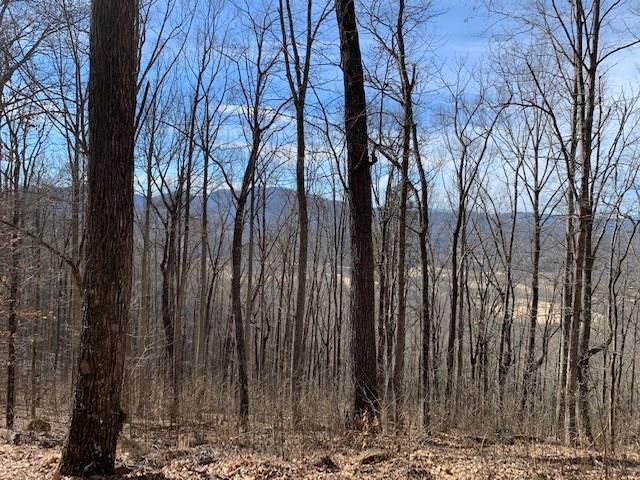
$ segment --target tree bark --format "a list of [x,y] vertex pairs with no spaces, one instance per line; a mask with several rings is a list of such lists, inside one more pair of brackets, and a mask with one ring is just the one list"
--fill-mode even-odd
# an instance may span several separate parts
[[125,417],[120,405],[125,353],[125,339],[131,291],[133,241],[133,160],[137,49],[137,3],[126,0],[94,0],[92,4],[90,43],[89,116],[90,142],[88,181],[88,214],[84,306],[81,348],[71,422],[59,466],[60,473],[67,475],[113,474],[116,443]]
[[[7,331],[8,335],[7,350],[7,371],[5,419],[5,425],[8,430],[13,430],[15,421],[16,383],[16,364],[17,360],[16,353],[15,338],[17,331],[17,315],[19,278],[20,246],[21,240],[18,232],[14,230],[11,234],[10,241],[10,275],[9,286]],[[12,184],[13,206],[12,220],[15,226],[21,222],[20,182],[21,162],[17,148],[12,148],[14,159],[13,166]]]
[[376,358],[374,300],[374,265],[371,223],[372,219],[371,176],[368,143],[367,118],[363,71],[354,4],[354,0],[336,0],[336,12],[340,35],[341,64],[343,72],[345,99],[345,125],[347,150],[348,188],[351,234],[351,303],[350,308],[351,334],[352,378],[354,385],[352,408],[352,417],[356,422],[364,417],[377,417],[379,403]]

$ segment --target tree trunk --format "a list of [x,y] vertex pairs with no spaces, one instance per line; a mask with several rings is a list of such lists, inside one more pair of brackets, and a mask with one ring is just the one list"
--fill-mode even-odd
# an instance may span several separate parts
[[133,169],[134,126],[137,53],[137,3],[126,0],[93,0],[92,7],[90,43],[89,119],[90,141],[88,184],[89,193],[83,325],[78,373],[70,425],[59,466],[60,473],[67,475],[113,474],[116,442],[125,416],[119,406],[124,367],[125,343],[131,291],[133,240]]
[[352,407],[352,417],[356,422],[364,417],[377,417],[379,400],[376,361],[374,294],[374,265],[371,222],[372,218],[371,179],[368,140],[364,79],[354,4],[353,0],[336,0],[336,12],[340,35],[341,64],[344,78],[346,142],[347,146],[348,190],[351,232],[351,302],[350,308],[351,328],[352,379],[354,383]]
[[[18,232],[14,230],[11,234],[10,241],[10,269],[7,327],[8,338],[7,347],[7,362],[6,405],[5,411],[6,417],[5,425],[8,430],[13,430],[15,421],[16,383],[16,352],[15,339],[17,328],[17,316],[19,277],[20,247],[21,240]],[[13,150],[14,157],[12,181],[13,185],[13,207],[12,220],[14,225],[18,225],[21,221],[20,204],[20,181],[21,163],[17,148]]]
[[525,369],[523,375],[523,391],[521,403],[521,414],[524,414],[530,401],[534,382],[533,378],[535,374],[535,343],[538,318],[539,294],[539,269],[541,245],[540,236],[539,191],[537,187],[533,195],[534,199],[533,212],[534,225],[533,252],[531,284],[531,300],[529,312],[529,328],[527,346],[527,354]]
[[431,424],[431,389],[430,378],[432,322],[429,286],[429,257],[428,253],[429,235],[428,182],[419,148],[416,124],[412,121],[412,129],[414,148],[419,174],[421,191],[420,202],[420,229],[419,233],[421,276],[421,306],[422,322],[421,369],[423,428],[429,431]]
[[196,384],[200,384],[200,397],[204,392],[205,379],[204,377],[206,362],[206,333],[208,328],[209,314],[207,289],[208,281],[208,243],[208,205],[209,195],[208,191],[209,175],[209,153],[207,150],[204,154],[202,201],[200,247],[200,276],[199,305],[197,335],[195,380]]
[[300,408],[300,394],[304,363],[304,339],[303,335],[306,291],[308,236],[308,213],[305,182],[305,146],[304,117],[304,105],[297,105],[296,124],[297,155],[296,160],[296,190],[298,205],[298,218],[300,239],[299,239],[296,304],[294,318],[294,324],[291,375],[291,397],[293,424],[298,426],[302,419]]
[[405,61],[404,31],[405,11],[405,0],[400,0],[397,19],[396,36],[398,47],[398,62],[402,88],[402,99],[404,114],[402,130],[402,153],[400,187],[400,196],[398,230],[398,308],[397,319],[395,361],[393,374],[394,414],[397,427],[402,424],[402,403],[404,395],[403,389],[406,334],[406,245],[407,215],[407,200],[409,184],[409,163],[413,117],[412,93],[413,85]]
[[244,215],[247,201],[253,181],[256,163],[261,139],[259,127],[254,132],[254,137],[247,167],[244,174],[240,192],[237,198],[232,244],[232,264],[231,295],[232,311],[235,327],[235,337],[238,366],[238,411],[240,427],[243,431],[248,428],[249,403],[246,340],[242,312],[241,287],[242,257],[242,243],[244,227]]

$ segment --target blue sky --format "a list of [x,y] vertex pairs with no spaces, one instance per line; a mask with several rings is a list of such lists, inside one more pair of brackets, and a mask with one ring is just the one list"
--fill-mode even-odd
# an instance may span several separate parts
[[476,61],[488,47],[486,31],[490,24],[489,20],[479,7],[474,6],[475,0],[462,1],[458,0],[441,0],[435,4],[436,8],[443,10],[441,16],[436,19],[433,26],[442,42],[440,50],[437,54],[448,57],[468,57]]
[[[504,20],[500,21],[497,15],[488,13],[486,7],[486,1],[480,0],[434,0],[434,8],[442,11],[441,15],[434,21],[433,28],[440,41],[438,50],[435,54],[444,60],[449,61],[454,58],[464,59],[472,63],[482,60],[490,52],[491,35],[498,32],[505,24]],[[635,47],[616,55],[615,60],[609,65],[610,69],[608,80],[610,87],[637,88],[640,77],[640,47]],[[617,11],[616,22],[622,21],[631,31],[636,30],[635,34],[640,34],[640,2],[635,0],[628,2],[623,2]],[[529,0],[506,0],[501,3],[514,10],[527,8]],[[604,5],[609,6],[611,2],[605,0]],[[634,2],[637,10],[633,12]]]
[[[491,34],[496,31],[492,28],[497,19],[497,15],[488,15],[483,0],[432,0],[433,9],[441,13],[426,27],[426,33],[432,41],[426,57],[436,65],[446,79],[455,70],[457,64],[464,62],[470,72],[478,65],[490,66]],[[640,56],[637,49],[619,56],[608,81],[618,85],[638,85]],[[339,105],[342,94],[342,81],[338,68],[327,68],[321,75],[326,76],[327,83],[322,93],[323,101],[332,100],[330,109],[334,110],[336,121],[340,118]],[[218,140],[222,142],[237,143],[241,146],[247,141],[242,134],[240,119],[232,115],[226,122]],[[332,61],[337,61],[337,31],[335,27],[335,15],[331,14],[325,33],[325,53],[331,52]],[[445,99],[436,91],[420,108],[418,115],[423,115],[424,124],[428,123],[429,109]],[[191,41],[187,47],[188,53],[181,61],[180,68],[184,69],[186,65],[193,66],[197,57],[197,47]],[[230,36],[238,35],[238,18],[228,18],[229,22],[221,21],[221,27],[231,26]],[[429,72],[423,75],[428,89],[433,89],[439,80],[432,74],[438,72]],[[227,95],[224,102],[227,109],[231,109],[240,100],[232,95]],[[202,22],[205,16],[203,11],[193,19],[192,29],[196,30],[196,26]],[[178,83],[186,86],[187,71],[180,71]],[[282,175],[278,181],[286,183],[291,181],[291,172]],[[287,95],[287,87],[283,82],[277,89],[280,95]],[[158,6],[170,0],[162,0],[156,4],[154,12],[160,16],[161,10]],[[526,5],[530,0],[514,0],[510,5]],[[318,133],[308,127],[308,135],[312,136]],[[422,44],[416,44],[416,50],[423,49]],[[248,5],[252,5],[254,0],[246,0]],[[362,29],[363,42],[367,41]],[[316,57],[315,61],[323,60]]]

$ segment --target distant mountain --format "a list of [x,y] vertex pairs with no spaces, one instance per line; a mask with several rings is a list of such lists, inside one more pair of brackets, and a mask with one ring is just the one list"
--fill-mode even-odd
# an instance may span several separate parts
[[[295,220],[295,214],[297,210],[297,199],[295,191],[287,188],[279,187],[268,187],[263,191],[259,188],[255,189],[254,196],[257,216],[260,221],[262,217],[262,205],[263,199],[266,206],[264,214],[267,224],[277,224],[291,219]],[[207,205],[208,213],[212,221],[227,216],[231,221],[235,213],[235,199],[230,189],[218,189],[208,194]],[[319,217],[333,212],[332,201],[323,197],[310,194],[308,198],[310,217],[310,222],[316,222]],[[192,216],[201,216],[202,200],[201,196],[196,196],[191,199],[191,206],[190,210]],[[136,194],[134,203],[138,214],[142,213],[146,204],[144,195]],[[165,208],[162,198],[157,195],[152,198],[156,208],[162,213]],[[336,206],[338,213],[345,206],[340,200]],[[249,203],[245,209],[249,209]]]
[[[255,192],[256,218],[259,223],[263,218],[262,203],[264,197],[266,207],[264,211],[264,216],[267,226],[271,227],[296,222],[297,199],[295,190],[282,187],[272,186],[263,191],[259,187]],[[565,216],[561,214],[545,216],[542,234],[542,268],[554,266],[556,262],[560,261],[565,239]],[[429,209],[432,252],[445,262],[450,253],[451,233],[456,220],[455,212],[443,209]],[[311,193],[308,197],[310,226],[313,233],[319,223],[322,227],[321,231],[328,232],[332,231],[336,216],[346,214],[344,201],[336,201],[335,206],[331,199]],[[231,230],[235,209],[235,199],[229,189],[218,189],[209,194],[207,202],[210,224],[224,224],[226,229]],[[530,262],[533,225],[533,215],[528,212],[520,212],[518,216],[514,254],[518,262],[526,265]],[[70,217],[71,187],[48,186],[40,192],[29,192],[36,195],[39,201],[46,201],[58,217]],[[467,214],[467,226],[468,244],[473,251],[480,241],[479,236],[490,238],[497,225],[495,217],[489,222],[484,212],[472,211]],[[595,227],[597,231],[605,228],[604,246],[613,227],[613,222],[598,216]],[[138,225],[145,208],[145,196],[136,193],[134,200]],[[200,195],[191,199],[191,217],[196,218],[201,215],[202,201]],[[161,196],[157,195],[152,198],[155,205],[153,217],[158,226],[160,221],[155,214],[156,208],[163,216],[165,208]],[[500,214],[498,218],[503,228],[509,228],[511,221],[510,213]],[[410,251],[417,250],[416,239],[413,234],[408,237]],[[497,255],[497,252],[491,253],[494,247],[492,240],[487,245],[490,255]],[[414,225],[419,222],[414,218],[418,211],[410,210],[409,219],[415,219]],[[348,218],[343,218],[348,228]],[[631,226],[631,220],[624,220]]]

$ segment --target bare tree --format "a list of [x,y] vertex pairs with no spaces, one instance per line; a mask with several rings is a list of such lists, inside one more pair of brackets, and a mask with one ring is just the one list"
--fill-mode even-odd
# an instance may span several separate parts
[[121,1],[116,3],[97,0],[92,4],[91,37],[91,58],[89,88],[89,124],[90,134],[88,214],[83,331],[73,412],[59,467],[62,475],[113,474],[116,443],[125,416],[119,404],[124,367],[125,337],[128,318],[132,271],[133,231],[133,163],[136,69],[136,6],[133,2]]
[[353,418],[356,422],[377,417],[379,401],[376,358],[374,300],[374,285],[372,231],[371,225],[372,215],[370,160],[368,150],[368,137],[364,79],[354,3],[352,0],[336,0],[336,12],[340,35],[340,52],[344,81],[345,103],[345,130],[347,149],[348,194],[350,214],[351,242],[351,337],[352,379],[354,383]]
[[309,86],[313,44],[318,33],[319,28],[329,12],[329,3],[325,2],[318,17],[314,23],[313,0],[307,0],[305,11],[304,41],[299,41],[295,26],[295,13],[289,0],[279,0],[278,7],[282,40],[282,49],[285,66],[285,72],[295,111],[296,133],[296,187],[298,206],[299,240],[296,303],[295,307],[291,375],[291,400],[293,420],[294,425],[298,425],[301,419],[300,408],[300,391],[304,362],[304,321],[306,294],[308,243],[308,217],[307,194],[305,184],[305,110],[307,93]]
[[[447,141],[447,147],[454,163],[455,176],[454,183],[457,196],[452,202],[456,212],[452,233],[450,271],[451,279],[450,312],[446,357],[447,373],[445,391],[445,398],[453,398],[452,402],[453,408],[449,409],[449,420],[455,419],[458,399],[456,395],[461,386],[463,335],[463,308],[464,296],[461,292],[464,286],[464,269],[466,253],[466,229],[469,204],[472,200],[472,193],[477,187],[477,180],[481,166],[490,146],[492,132],[503,108],[495,112],[491,110],[488,100],[489,90],[481,81],[478,87],[479,92],[469,101],[464,94],[470,87],[472,80],[463,78],[463,72],[459,70],[456,83],[447,87],[453,105],[451,112],[444,114],[444,118],[449,124],[452,130],[451,139]],[[454,371],[458,380],[454,386]],[[457,354],[457,371],[454,369]]]
[[239,187],[235,187],[230,179],[229,173],[223,173],[235,200],[235,212],[231,252],[232,260],[231,297],[232,316],[235,327],[235,338],[238,366],[238,412],[241,429],[247,429],[249,419],[249,397],[247,363],[247,344],[242,309],[241,286],[242,264],[242,245],[247,203],[254,188],[254,181],[260,161],[265,153],[265,149],[273,133],[272,128],[280,119],[280,113],[287,102],[281,102],[275,107],[266,103],[271,86],[271,76],[279,58],[280,52],[269,48],[268,37],[276,21],[274,17],[268,13],[263,12],[255,13],[243,12],[247,19],[250,32],[250,43],[236,62],[240,95],[242,100],[241,113],[249,146],[248,157]]

